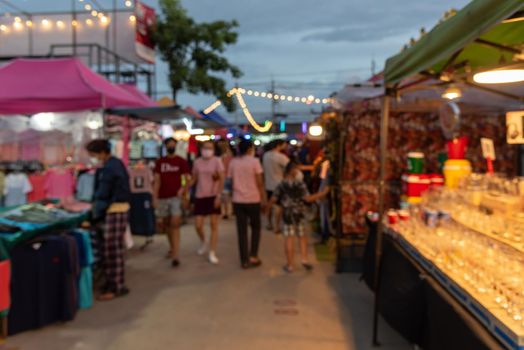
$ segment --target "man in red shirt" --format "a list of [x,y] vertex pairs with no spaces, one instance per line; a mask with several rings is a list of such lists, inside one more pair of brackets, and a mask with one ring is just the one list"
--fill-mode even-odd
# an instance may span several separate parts
[[179,267],[180,227],[182,220],[182,205],[184,198],[188,192],[191,182],[189,165],[187,161],[175,154],[177,141],[173,138],[167,138],[164,143],[168,155],[156,161],[155,169],[154,190],[154,204],[156,211],[156,215],[159,221],[159,228],[167,234],[169,240],[170,248],[169,257],[171,258],[173,267]]

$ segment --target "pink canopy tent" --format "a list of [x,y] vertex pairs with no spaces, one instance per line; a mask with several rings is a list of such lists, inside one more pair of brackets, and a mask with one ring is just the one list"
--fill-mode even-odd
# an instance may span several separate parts
[[159,107],[159,104],[151,98],[146,94],[140,90],[134,85],[130,84],[119,84],[118,86],[123,89],[136,98],[144,103],[145,104],[141,107]]
[[92,71],[77,58],[66,58],[64,59],[16,59],[0,68],[0,114],[6,115],[19,114],[34,114],[42,112],[61,112],[120,107],[144,107],[148,104],[136,96],[131,94]]

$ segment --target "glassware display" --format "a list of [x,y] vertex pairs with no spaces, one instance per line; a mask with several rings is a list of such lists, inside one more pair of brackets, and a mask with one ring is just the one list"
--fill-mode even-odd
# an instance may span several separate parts
[[[519,336],[524,336],[524,215],[522,210],[516,210],[523,197],[520,188],[520,180],[508,179],[498,176],[489,177],[474,174],[461,183],[460,189],[455,191],[444,189],[428,193],[420,205],[410,207],[410,219],[402,221],[390,226],[390,230],[400,235],[426,259],[432,262],[437,268],[451,279],[501,322]],[[491,207],[485,205],[485,200],[492,197],[503,198],[500,202]],[[510,205],[499,205],[506,202]]]

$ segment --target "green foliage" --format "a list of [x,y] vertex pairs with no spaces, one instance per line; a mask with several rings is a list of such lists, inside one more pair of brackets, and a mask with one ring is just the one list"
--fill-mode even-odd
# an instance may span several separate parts
[[212,94],[222,101],[225,107],[230,111],[236,109],[233,101],[227,94],[226,83],[220,76],[230,73],[235,79],[241,77],[242,73],[239,68],[229,63],[223,55],[227,47],[237,42],[238,35],[235,29],[239,24],[235,21],[217,21],[209,23],[197,23],[190,17],[182,6],[179,0],[159,0],[162,14],[158,16],[157,24],[152,33],[153,38],[162,57],[169,65],[169,79],[173,92],[173,99],[176,100],[177,91],[184,90],[194,94],[199,93]]

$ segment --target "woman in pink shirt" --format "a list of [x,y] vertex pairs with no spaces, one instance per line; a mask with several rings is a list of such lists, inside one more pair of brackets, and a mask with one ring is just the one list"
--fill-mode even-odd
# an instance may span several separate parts
[[[255,149],[251,141],[247,140],[241,140],[239,147],[240,156],[233,159],[230,163],[228,171],[228,177],[232,179],[233,193],[233,205],[236,218],[239,246],[241,265],[244,269],[261,266],[261,262],[258,255],[261,227],[261,213],[267,202],[266,193],[264,187],[262,167],[259,160],[254,157]],[[252,233],[251,244],[249,244],[248,229],[248,224],[250,225]]]
[[202,244],[198,252],[199,255],[204,255],[208,250],[208,243],[206,242],[204,230],[204,222],[206,217],[210,217],[211,237],[208,257],[211,264],[215,264],[219,263],[216,253],[218,238],[218,228],[219,216],[221,212],[221,195],[224,185],[224,167],[221,159],[215,156],[215,148],[213,143],[209,141],[201,144],[201,156],[195,162],[193,168],[193,183],[196,187],[194,213],[196,217],[196,230],[201,240]]

